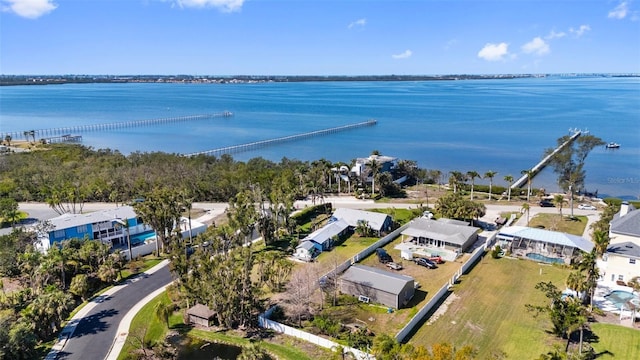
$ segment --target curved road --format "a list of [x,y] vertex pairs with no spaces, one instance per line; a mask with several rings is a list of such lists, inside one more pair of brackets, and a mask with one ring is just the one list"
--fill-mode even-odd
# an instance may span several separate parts
[[[67,360],[78,359],[105,359],[109,353],[117,334],[118,325],[129,310],[137,303],[154,291],[169,284],[172,280],[167,263],[151,274],[144,273],[125,284],[119,286],[118,290],[108,292],[104,295],[99,296],[92,301],[94,307],[80,319],[72,334],[68,338],[55,358]],[[65,328],[64,333],[69,331]]]

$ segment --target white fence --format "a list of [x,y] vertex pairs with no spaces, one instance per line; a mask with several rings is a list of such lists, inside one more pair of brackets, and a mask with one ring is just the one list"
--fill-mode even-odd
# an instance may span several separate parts
[[[148,255],[156,251],[156,241],[150,241],[142,245],[133,247],[132,248],[132,255],[134,259],[139,256],[143,256]],[[128,248],[120,252],[123,257],[128,261],[130,261]]]
[[273,307],[259,317],[259,325],[263,328],[270,329],[280,333],[298,338],[322,347],[334,350],[341,346],[342,346],[344,355],[350,353],[358,360],[374,360],[375,357],[367,353],[354,348],[348,347],[318,336],[294,328],[268,319],[269,316],[275,307]]

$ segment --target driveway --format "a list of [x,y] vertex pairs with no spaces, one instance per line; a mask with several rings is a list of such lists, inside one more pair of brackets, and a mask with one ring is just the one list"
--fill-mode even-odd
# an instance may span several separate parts
[[63,331],[63,335],[61,335],[60,348],[52,350],[47,359],[63,359],[67,360],[78,359],[105,359],[109,353],[116,339],[118,326],[123,318],[131,308],[152,292],[167,285],[172,281],[166,260],[151,273],[145,273],[123,284],[113,288],[95,299],[86,306],[91,308],[86,314],[80,312]]

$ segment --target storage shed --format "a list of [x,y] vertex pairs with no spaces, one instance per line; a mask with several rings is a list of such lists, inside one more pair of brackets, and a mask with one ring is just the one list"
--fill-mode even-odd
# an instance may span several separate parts
[[213,323],[213,319],[215,315],[215,312],[204,305],[200,304],[197,304],[187,310],[189,324],[201,326],[206,327],[210,327]]
[[412,277],[362,265],[353,265],[340,277],[340,291],[343,293],[356,296],[362,301],[369,301],[386,305],[397,309],[406,306],[415,294],[415,281]]

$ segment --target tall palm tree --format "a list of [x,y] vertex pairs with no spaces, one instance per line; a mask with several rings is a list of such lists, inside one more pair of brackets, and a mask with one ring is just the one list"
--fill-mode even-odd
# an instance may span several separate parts
[[163,322],[168,328],[169,326],[169,318],[172,312],[172,306],[161,301],[162,302],[158,302],[154,308],[154,313],[157,319]]
[[4,139],[7,144],[7,146],[11,146],[11,142],[12,138],[11,135],[7,134]]
[[560,194],[556,194],[553,199],[553,203],[557,206],[559,211],[560,219],[562,219],[562,210],[564,202],[564,196]]
[[522,211],[525,212],[526,212],[527,226],[529,225],[529,221],[530,207],[529,203],[523,203],[521,207]]
[[488,171],[484,174],[484,178],[488,178],[489,180],[489,200],[492,200],[492,182],[495,175],[497,175],[498,172],[494,171]]
[[450,171],[449,184],[454,187],[453,188],[453,192],[457,194],[457,189],[459,184],[464,180],[465,176],[465,175],[458,171]]
[[593,233],[593,241],[595,246],[594,247],[596,254],[601,258],[606,251],[609,244],[609,236],[608,232],[601,230],[595,230]]
[[510,201],[511,193],[511,186],[514,180],[513,176],[511,175],[506,175],[504,178],[504,179],[508,184],[508,201]]
[[471,180],[471,192],[470,199],[473,200],[474,190],[474,186],[475,178],[479,178],[481,176],[475,171],[469,171],[466,173],[467,177]]
[[376,160],[375,159],[371,159],[368,164],[371,169],[372,173],[372,198],[375,192],[375,179],[377,175],[381,168],[381,164]]
[[531,189],[531,187],[533,172],[534,171],[526,169],[521,171],[521,174],[527,176],[527,202],[530,201]]

